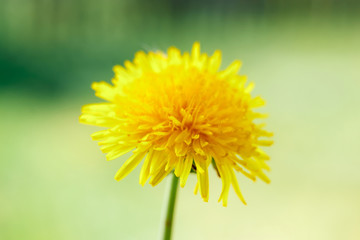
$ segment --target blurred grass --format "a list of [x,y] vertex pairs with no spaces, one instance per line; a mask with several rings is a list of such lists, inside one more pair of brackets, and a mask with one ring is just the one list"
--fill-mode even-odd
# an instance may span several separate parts
[[0,160],[0,239],[156,239],[165,183],[154,188],[138,184],[139,168],[119,183],[112,178],[127,156],[109,163],[89,136],[99,128],[78,124],[81,105],[101,101],[94,97],[90,85],[91,81],[108,80],[112,77],[111,67],[115,64],[122,64],[124,59],[131,59],[138,49],[165,49],[172,44],[187,51],[194,40],[200,40],[204,51],[211,52],[218,48],[224,51],[224,66],[236,58],[244,61],[241,73],[248,75],[250,80],[256,82],[255,95],[262,95],[269,103],[262,111],[270,113],[267,128],[275,132],[275,145],[267,150],[271,156],[270,186],[261,182],[253,183],[239,175],[239,182],[249,206],[243,206],[234,193],[230,192],[229,207],[223,208],[217,201],[221,188],[221,182],[213,172],[210,177],[210,201],[206,203],[192,193],[196,179],[192,175],[186,187],[180,190],[176,213],[174,239],[360,239],[360,184],[358,148],[360,135],[359,88],[360,37],[358,17],[340,15],[336,17],[314,16],[310,18],[293,16],[258,19],[252,16],[230,16],[218,19],[203,18],[189,14],[178,22],[165,22],[158,28],[143,20],[138,25],[129,23],[131,27],[146,25],[149,29],[132,30],[116,41],[112,38],[103,38],[100,34],[86,42],[78,41],[72,37],[47,45],[33,40],[26,45],[22,45],[27,38],[15,34],[1,38],[1,48],[6,54],[2,56],[2,68],[10,80],[0,88]]

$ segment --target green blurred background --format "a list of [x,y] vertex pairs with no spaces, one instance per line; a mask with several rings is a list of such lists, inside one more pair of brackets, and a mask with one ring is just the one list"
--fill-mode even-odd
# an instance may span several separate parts
[[224,66],[235,59],[241,59],[244,63],[241,73],[256,83],[255,95],[262,95],[269,104],[262,110],[269,113],[268,129],[275,132],[275,145],[267,150],[271,157],[270,186],[261,182],[253,183],[239,174],[238,178],[248,205],[244,206],[231,190],[228,208],[224,208],[217,200],[221,190],[221,182],[212,171],[210,178],[210,201],[206,203],[192,193],[196,181],[195,176],[190,176],[187,186],[179,191],[173,239],[315,239],[360,239],[360,163],[359,159],[360,131],[359,91],[360,85],[360,2],[347,0],[247,1],[223,0],[194,1],[88,0],[0,0],[0,239],[157,239],[165,182],[154,188],[138,184],[138,169],[119,183],[112,178],[127,156],[108,163],[95,142],[91,141],[90,134],[99,128],[78,124],[81,105],[98,101],[89,86],[93,81],[110,80],[113,75],[111,67],[133,57],[137,50],[166,50],[171,44],[188,51],[194,41],[201,41],[202,50],[210,53],[217,49],[223,50]]

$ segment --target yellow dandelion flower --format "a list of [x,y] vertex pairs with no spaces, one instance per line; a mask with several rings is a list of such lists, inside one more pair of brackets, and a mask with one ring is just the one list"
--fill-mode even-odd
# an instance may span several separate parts
[[126,61],[124,66],[114,66],[115,76],[112,80],[112,85],[105,82],[92,83],[97,96],[107,101],[106,103],[90,104],[83,107],[79,122],[108,128],[91,135],[94,140],[98,140],[102,150],[106,155],[107,160],[113,160],[133,150],[133,154],[116,173],[115,179],[119,181],[128,175],[145,158],[140,175],[140,184],[144,185],[147,181],[154,187],[172,171],[180,180],[180,186],[184,187],[190,172],[196,172],[198,182],[195,188],[195,193],[199,190],[204,202],[209,200],[209,188],[208,169],[211,162],[222,181],[222,191],[219,199],[226,206],[231,184],[239,198],[244,202],[234,171],[239,172],[254,181],[259,178],[267,183],[271,182],[262,170],[270,170],[266,162],[269,158],[258,146],[270,146],[273,141],[266,139],[273,134],[265,131],[263,124],[255,124],[254,119],[266,117],[252,110],[265,104],[261,97],[251,97],[250,93],[254,86],[251,82],[245,87],[246,76],[236,74],[241,66],[241,61],[235,61],[224,70],[219,70],[221,62],[221,52],[216,50],[212,56],[200,52],[200,44],[195,42],[191,52],[182,54],[176,47],[170,47],[166,53],[137,51],[133,62]]

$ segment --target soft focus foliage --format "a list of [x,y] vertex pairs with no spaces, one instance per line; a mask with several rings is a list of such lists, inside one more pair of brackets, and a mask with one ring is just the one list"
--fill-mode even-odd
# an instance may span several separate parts
[[[114,75],[108,68],[132,58],[135,51],[166,50],[171,44],[187,52],[195,39],[201,41],[203,51],[211,53],[217,48],[223,51],[223,66],[228,66],[233,59],[240,59],[245,63],[240,71],[257,84],[252,94],[264,96],[268,104],[264,110],[271,115],[266,121],[269,129],[275,132],[275,145],[268,149],[271,159],[270,185],[254,183],[238,174],[242,189],[246,194],[247,206],[240,204],[235,193],[229,191],[229,207],[223,208],[212,196],[206,205],[192,193],[197,181],[195,174],[190,175],[184,188],[180,188],[175,222],[174,239],[256,239],[333,240],[343,239],[356,240],[360,239],[360,182],[358,152],[360,131],[359,92],[360,32],[359,1],[322,0],[316,1],[207,1],[202,6],[189,1],[169,1],[165,4],[151,1],[17,0],[1,0],[0,8],[0,239],[92,239],[156,239],[165,184],[161,183],[156,187],[138,185],[139,168],[119,183],[110,178],[130,155],[126,155],[118,160],[107,162],[95,143],[87,136],[100,129],[78,124],[79,107],[95,100],[90,86],[92,82],[111,79]],[[209,171],[210,196],[217,195],[223,188],[214,171]]]

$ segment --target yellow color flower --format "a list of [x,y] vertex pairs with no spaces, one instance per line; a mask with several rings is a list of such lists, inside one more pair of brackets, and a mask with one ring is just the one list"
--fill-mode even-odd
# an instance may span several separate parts
[[108,128],[92,134],[92,138],[98,142],[109,161],[133,150],[133,154],[116,173],[115,179],[119,181],[125,177],[145,158],[140,175],[140,184],[144,185],[148,179],[150,184],[155,186],[172,171],[180,178],[180,186],[184,187],[190,171],[196,172],[198,182],[195,188],[195,194],[199,190],[204,201],[208,201],[209,190],[208,167],[212,163],[221,179],[223,188],[219,199],[226,207],[230,185],[232,185],[239,198],[245,203],[236,178],[234,170],[255,181],[257,177],[268,183],[270,182],[263,170],[270,170],[265,161],[270,158],[258,147],[271,145],[272,141],[264,139],[273,135],[263,129],[264,125],[254,123],[254,119],[266,117],[262,114],[253,112],[253,108],[264,106],[264,101],[259,97],[252,98],[250,93],[254,85],[251,83],[245,87],[246,77],[237,74],[241,65],[241,61],[235,61],[224,70],[219,70],[221,62],[221,51],[216,51],[211,57],[200,52],[200,44],[195,42],[190,55],[186,51],[183,55],[176,47],[170,47],[166,54],[159,52],[137,52],[133,62],[125,61],[125,67],[119,66],[114,67],[115,76],[112,80],[113,85],[103,82],[91,84],[97,96],[109,102],[86,105],[82,108],[81,123],[104,127]]

